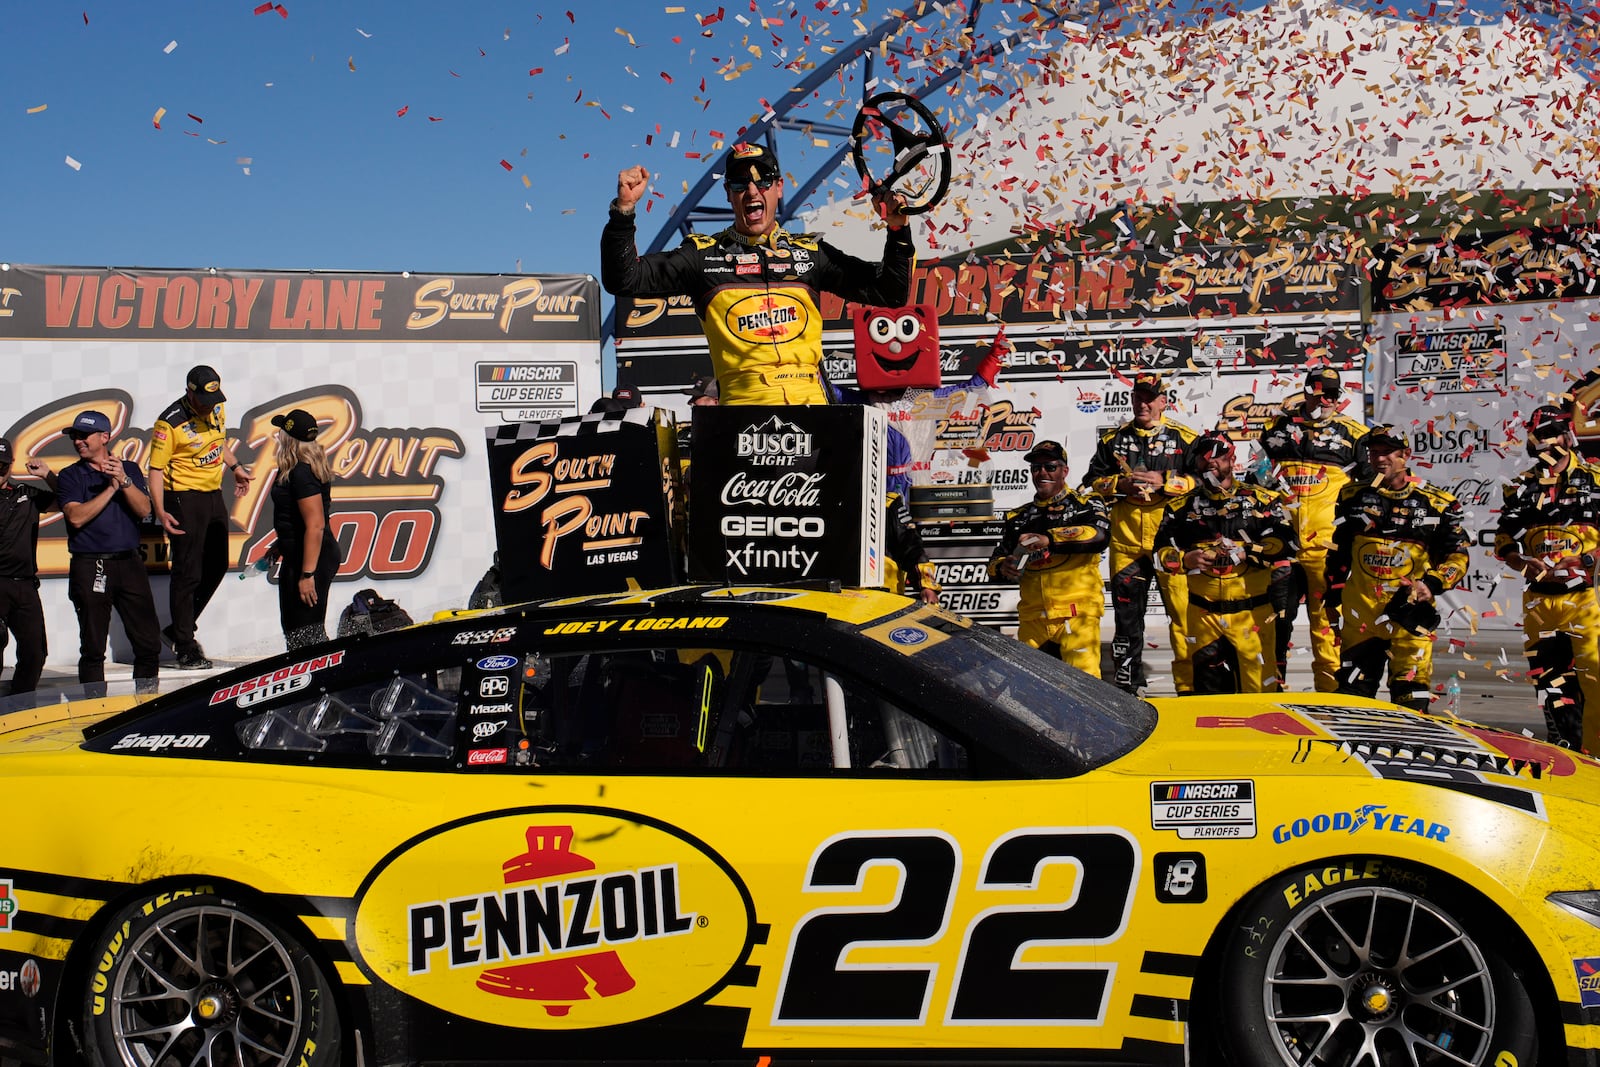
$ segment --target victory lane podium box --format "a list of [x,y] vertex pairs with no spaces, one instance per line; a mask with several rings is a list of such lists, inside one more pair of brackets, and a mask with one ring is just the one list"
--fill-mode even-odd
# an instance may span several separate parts
[[693,409],[689,501],[689,569],[693,579],[734,584],[837,580],[845,585],[869,587],[883,584],[887,418],[881,410],[864,406],[734,406],[700,406]]
[[628,590],[630,578],[646,589],[679,583],[682,574],[681,497],[675,427],[670,413],[649,407],[598,413],[548,422],[497,426],[487,430],[487,453],[504,603]]

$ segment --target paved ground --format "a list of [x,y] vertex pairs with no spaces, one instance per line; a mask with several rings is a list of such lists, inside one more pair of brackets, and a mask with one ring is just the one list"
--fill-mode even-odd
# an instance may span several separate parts
[[[1490,725],[1544,736],[1544,724],[1530,684],[1524,679],[1525,663],[1521,653],[1521,631],[1484,631],[1477,634],[1458,634],[1441,637],[1435,652],[1434,689],[1439,690],[1453,673],[1461,685],[1457,714]],[[1150,630],[1163,647],[1146,652],[1147,672],[1151,680],[1148,696],[1172,695],[1169,652],[1165,649],[1165,628]],[[1294,691],[1311,691],[1313,685],[1303,621],[1290,656],[1289,685]],[[165,659],[159,681],[161,692],[171,691],[247,661],[218,661],[212,672],[178,671]],[[48,666],[40,687],[67,699],[76,685],[75,664],[54,663]],[[129,664],[107,663],[107,678],[112,682],[132,678]],[[1445,697],[1435,702],[1435,708],[1444,711]],[[9,663],[4,672],[9,678]]]

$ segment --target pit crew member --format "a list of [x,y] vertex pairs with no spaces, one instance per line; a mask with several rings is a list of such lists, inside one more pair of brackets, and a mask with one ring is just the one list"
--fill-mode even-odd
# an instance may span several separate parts
[[1095,677],[1100,677],[1100,623],[1105,608],[1099,558],[1109,539],[1109,511],[1100,497],[1074,490],[1067,486],[1068,462],[1062,445],[1054,441],[1042,441],[1024,457],[1030,468],[1035,491],[1034,501],[1006,513],[1002,536],[987,565],[990,579],[1020,582],[1018,639],[1033,647],[1056,652],[1063,661]]
[[1428,710],[1433,648],[1432,629],[1439,624],[1436,596],[1458,585],[1468,570],[1470,540],[1463,528],[1463,509],[1454,496],[1428,483],[1408,470],[1411,452],[1403,434],[1388,425],[1373,428],[1364,438],[1375,477],[1372,482],[1346,485],[1337,506],[1332,550],[1327,559],[1324,605],[1338,634],[1342,658],[1338,673],[1338,692],[1374,698],[1387,666],[1391,701],[1421,711]]

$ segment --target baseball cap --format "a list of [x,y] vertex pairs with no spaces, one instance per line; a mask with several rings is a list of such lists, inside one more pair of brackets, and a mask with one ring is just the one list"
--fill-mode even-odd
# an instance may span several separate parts
[[755,180],[781,180],[781,171],[776,157],[764,146],[745,142],[738,142],[732,146],[724,182]]
[[110,420],[105,414],[94,410],[84,410],[77,415],[71,426],[62,429],[61,434],[72,436],[83,436],[99,432],[110,433],[112,428]]
[[304,410],[297,408],[283,414],[274,415],[270,420],[272,425],[281,429],[290,437],[303,441],[313,441],[321,429],[314,417]]
[[719,389],[717,381],[714,377],[703,377],[695,380],[693,384],[686,392],[691,400],[706,397],[714,399],[719,399]]
[[621,385],[613,389],[612,398],[623,403],[627,408],[642,406],[642,398],[638,389],[630,385]]
[[1225,432],[1218,430],[1210,430],[1198,437],[1194,444],[1192,454],[1195,460],[1224,456],[1232,456],[1236,450],[1232,440]]
[[1401,431],[1392,425],[1382,424],[1372,428],[1365,437],[1368,449],[1383,449],[1402,450],[1409,449],[1410,445]]
[[1061,444],[1054,441],[1047,440],[1040,442],[1023,457],[1025,462],[1031,465],[1043,461],[1067,462],[1067,457]]
[[198,365],[191,369],[186,379],[188,387],[215,404],[225,402],[226,398],[221,388],[221,379],[216,370],[208,365]]
[[1547,438],[1559,436],[1571,430],[1572,424],[1570,415],[1560,408],[1550,405],[1537,407],[1527,418],[1527,430],[1530,437]]
[[1342,394],[1343,384],[1339,373],[1334,367],[1319,367],[1307,372],[1304,388],[1307,394],[1320,394],[1328,398],[1335,398]]
[[1133,377],[1133,392],[1142,392],[1159,395],[1165,393],[1165,382],[1161,375],[1153,372],[1142,372]]

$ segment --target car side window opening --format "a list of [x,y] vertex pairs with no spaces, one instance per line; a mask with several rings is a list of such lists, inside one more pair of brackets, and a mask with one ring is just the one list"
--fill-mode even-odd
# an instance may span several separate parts
[[883,698],[789,654],[702,648],[611,651],[550,657],[543,687],[524,694],[522,705],[529,758],[517,761],[543,771],[619,770],[640,773],[823,774],[835,771],[963,774],[967,758],[960,746]]
[[457,723],[457,697],[452,686],[441,690],[439,677],[431,674],[395,674],[385,678],[363,682],[246,717],[236,726],[239,739],[246,749],[288,752],[446,759],[454,753]]

